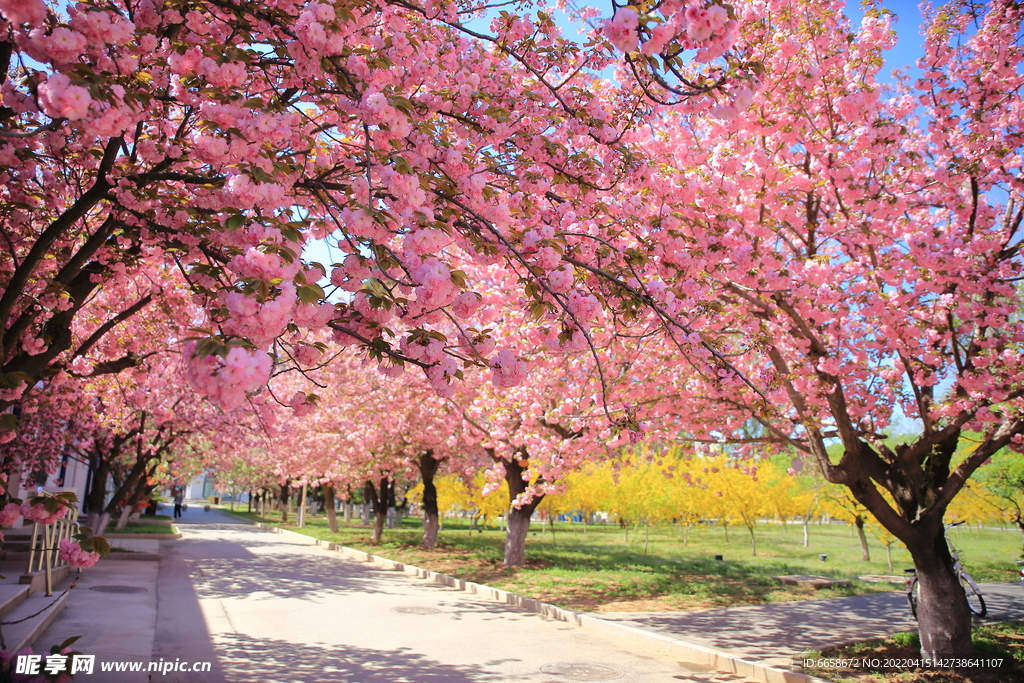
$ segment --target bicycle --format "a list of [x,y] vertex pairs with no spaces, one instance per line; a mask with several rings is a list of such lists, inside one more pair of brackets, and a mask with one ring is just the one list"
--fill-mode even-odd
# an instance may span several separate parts
[[1024,588],[1024,559],[1015,561],[1016,566],[1016,570],[1020,579],[1022,588]]
[[[987,607],[978,585],[963,567],[957,550],[950,541],[949,548],[954,564],[953,569],[966,595],[969,608],[975,617],[984,618],[987,613]],[[912,616],[916,621],[917,613],[919,586],[916,569],[908,569],[904,571],[906,578],[906,593]],[[948,529],[962,525],[964,521],[944,525]],[[1018,570],[1021,575],[1022,585],[1024,585],[1024,567]]]

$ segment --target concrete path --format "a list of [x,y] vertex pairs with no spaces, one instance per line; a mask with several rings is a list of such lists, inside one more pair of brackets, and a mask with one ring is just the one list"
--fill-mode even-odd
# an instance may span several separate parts
[[105,673],[100,671],[100,662],[141,663],[145,668],[152,657],[156,626],[156,590],[158,563],[154,561],[112,560],[107,559],[81,573],[69,594],[64,611],[36,641],[32,649],[38,654],[48,654],[51,647],[75,636],[81,636],[72,646],[72,650],[88,655],[97,655],[93,676],[84,674],[75,679],[100,683],[144,683],[150,680],[147,673]]
[[[194,506],[180,520],[184,538],[161,542],[160,562],[105,560],[83,573],[63,615],[35,644],[38,653],[72,635],[84,635],[74,649],[97,656],[97,673],[82,678],[97,683],[303,683],[476,683],[508,681],[543,683],[577,680],[616,680],[624,683],[737,682],[747,679],[683,663],[642,644],[643,638],[582,628],[460,591],[340,557],[302,538],[260,530],[235,517]],[[692,612],[656,613],[603,613],[594,616],[734,654],[738,658],[787,669],[801,651],[914,628],[902,591],[825,600]],[[1024,592],[1018,584],[986,584],[982,586],[992,617],[1024,619]],[[209,671],[145,672],[150,661],[168,666],[209,662]],[[100,672],[100,662],[140,662],[142,672]]]
[[680,681],[740,681],[739,677],[717,672],[695,672],[666,657],[640,646],[448,588],[347,560],[303,540],[256,529],[215,511],[196,514],[190,509],[182,523],[184,539],[163,544],[157,595],[157,624],[153,660],[210,661],[210,673],[168,673],[151,679],[168,683],[249,683],[253,681],[368,683],[464,683],[508,681],[546,683],[571,680],[613,680],[637,683]]
[[[899,631],[916,631],[917,625],[911,617],[904,591],[896,591],[821,600],[792,602],[691,612],[637,613],[600,613],[601,618],[668,635],[731,653],[768,665],[787,668],[803,651],[877,637],[883,637]],[[980,586],[988,608],[988,620],[1024,620],[1024,591],[1018,583],[991,583]]]

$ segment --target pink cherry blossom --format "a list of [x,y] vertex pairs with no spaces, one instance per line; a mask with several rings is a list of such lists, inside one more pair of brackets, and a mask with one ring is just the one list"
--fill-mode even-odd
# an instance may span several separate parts
[[57,520],[63,518],[67,511],[67,507],[60,505],[55,512],[48,512],[41,503],[35,505],[30,501],[26,501],[21,504],[20,509],[21,514],[26,520],[45,525],[51,524]]
[[92,99],[87,89],[81,86],[71,85],[69,77],[61,73],[50,74],[45,83],[39,87],[40,99],[44,112],[54,118],[65,118],[73,121],[84,118],[88,115]]
[[633,7],[623,7],[617,9],[612,19],[603,21],[603,32],[607,39],[619,50],[626,53],[635,51],[639,43],[638,27],[639,21],[639,15]]
[[21,507],[15,503],[8,503],[0,512],[0,527],[12,527],[21,515]]
[[43,0],[0,0],[0,11],[6,19],[14,25],[29,24],[34,26],[42,23],[47,17],[47,8]]
[[87,568],[93,566],[100,558],[99,553],[83,550],[77,542],[71,539],[62,539],[59,544],[59,555],[61,560],[76,568]]

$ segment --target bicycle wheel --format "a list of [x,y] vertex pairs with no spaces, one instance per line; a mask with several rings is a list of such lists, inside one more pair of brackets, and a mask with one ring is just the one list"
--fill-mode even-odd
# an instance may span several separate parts
[[987,613],[987,608],[982,595],[974,586],[965,572],[961,572],[959,576],[960,583],[964,590],[967,598],[968,605],[971,611],[976,617],[981,618],[985,617]]
[[914,578],[910,591],[906,593],[912,617],[915,621],[917,618],[917,609],[919,593],[919,584],[916,578]]

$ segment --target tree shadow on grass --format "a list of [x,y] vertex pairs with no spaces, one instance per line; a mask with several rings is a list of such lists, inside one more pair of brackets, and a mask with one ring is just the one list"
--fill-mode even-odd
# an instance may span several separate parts
[[[274,639],[260,639],[241,634],[226,634],[216,638],[219,658],[225,673],[224,681],[232,683],[250,683],[257,680],[278,683],[400,683],[472,683],[503,680],[504,676],[477,666],[456,666],[444,664],[403,648],[386,650],[326,645],[302,645]],[[196,676],[195,683],[207,683],[201,677]]]

